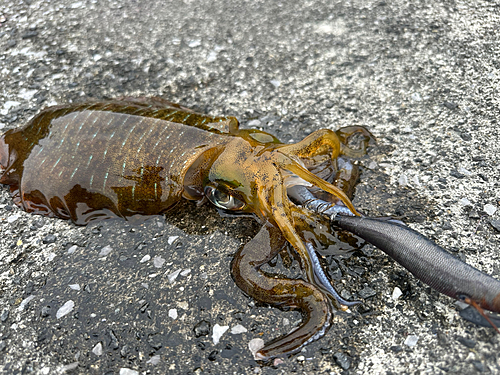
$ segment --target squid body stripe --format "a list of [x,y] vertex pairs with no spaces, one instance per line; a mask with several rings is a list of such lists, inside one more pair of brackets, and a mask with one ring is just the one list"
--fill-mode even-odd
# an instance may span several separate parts
[[72,180],[74,176],[78,169],[78,167],[76,167],[73,172],[70,178],[70,180]]
[[[106,155],[108,151],[109,145],[110,147],[110,142],[113,137],[118,129],[115,129],[108,139],[106,143],[106,147],[103,154],[103,162],[105,161]],[[107,126],[109,126],[113,120],[113,116],[108,123]],[[121,125],[122,126],[124,125],[127,119],[128,118],[125,118]]]
[[90,156],[87,164],[87,168],[88,168],[93,157],[92,153]]
[[[137,122],[133,125],[125,139],[122,143],[122,146],[125,147],[125,145],[129,138],[131,134],[137,126],[138,125],[142,123],[144,119],[144,117],[141,117],[139,122]],[[122,125],[130,118],[126,117],[125,116],[125,120],[123,124]]]
[[[125,147],[125,145],[127,142],[131,134],[137,126],[138,125],[142,123],[145,118],[143,117],[141,117],[139,122],[136,122],[132,127],[127,135],[125,139],[122,143],[122,147]],[[126,165],[127,163],[128,155],[126,155],[123,163],[122,172],[122,177],[125,173]],[[125,120],[122,125],[123,126],[129,118],[130,117],[125,116]]]
[[109,171],[110,167],[108,167],[108,169],[104,177],[103,187],[102,191],[104,192],[105,191],[105,187],[107,182],[108,174],[109,176]]
[[61,155],[56,162],[52,168],[50,173],[52,173],[57,165],[60,161],[62,157],[62,155]]

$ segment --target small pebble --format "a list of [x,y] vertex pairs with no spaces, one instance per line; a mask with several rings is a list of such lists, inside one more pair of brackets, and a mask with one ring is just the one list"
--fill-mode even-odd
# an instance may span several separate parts
[[182,276],[187,276],[191,271],[191,269],[187,269],[183,270],[180,274]]
[[151,359],[146,362],[146,363],[154,365],[157,365],[160,361],[160,355],[156,355],[152,357],[151,358]]
[[295,359],[299,362],[301,362],[305,361],[305,356],[301,355],[299,356]]
[[461,198],[459,201],[459,203],[463,206],[472,206],[472,203],[466,198]]
[[180,236],[169,236],[167,241],[169,245],[173,245],[171,244]]
[[408,186],[408,179],[407,175],[403,173],[404,174],[401,174],[398,180],[399,185],[403,187]]
[[190,42],[189,40],[188,46],[191,48],[195,48],[201,45],[201,40],[191,40]]
[[57,237],[53,234],[50,234],[46,236],[42,239],[42,242],[45,244],[50,244],[56,242]]
[[70,372],[74,370],[79,366],[79,362],[74,362],[69,364],[68,364],[61,367],[61,373],[63,373]]
[[11,215],[7,217],[7,221],[8,223],[12,223],[18,220],[20,216],[16,214],[12,215]]
[[140,263],[144,263],[150,260],[151,258],[151,256],[149,255],[145,255],[140,261]]
[[338,353],[335,353],[333,357],[334,357],[335,361],[342,369],[347,370],[350,368],[351,362],[348,356],[345,354],[341,352],[336,352]]
[[177,320],[178,316],[177,309],[173,308],[175,309],[169,309],[168,314],[169,317],[175,320],[176,318]]
[[155,256],[153,259],[153,263],[154,267],[159,268],[161,268],[162,267],[166,260],[160,256]]
[[210,323],[207,321],[203,320],[198,323],[197,323],[193,329],[196,338],[197,337],[206,336],[209,334],[210,330]]
[[408,335],[404,343],[406,345],[410,347],[412,347],[416,346],[418,340],[418,336],[416,335]]
[[369,287],[364,287],[363,289],[358,292],[359,296],[364,299],[372,297],[376,295],[376,291]]
[[256,354],[260,349],[264,347],[264,340],[260,338],[256,338],[249,341],[248,346],[249,349],[253,355],[255,359],[259,359],[256,356]]
[[8,319],[9,315],[9,310],[6,308],[5,307],[2,311],[1,315],[0,313],[0,318],[1,322],[5,322]]
[[231,328],[231,334],[239,334],[244,333],[248,331],[245,327],[239,324],[237,324]]
[[79,284],[70,284],[69,287],[73,290],[77,290],[77,291],[81,290],[81,288]]
[[173,284],[180,273],[182,269],[178,269],[167,276],[168,278],[169,283]]
[[68,254],[72,254],[76,251],[78,247],[77,245],[74,245],[70,247],[67,251]]
[[107,245],[100,250],[99,257],[104,257],[106,256],[113,250],[111,246]]
[[473,173],[468,170],[462,167],[458,168],[458,170],[459,173],[467,176],[471,176],[472,174]]
[[95,355],[100,356],[103,354],[103,350],[102,343],[100,342],[96,344],[92,350],[92,351]]
[[494,205],[490,204],[486,204],[483,209],[485,213],[486,213],[490,216],[492,216],[497,210],[497,209]]
[[56,318],[59,319],[64,316],[71,312],[73,309],[75,304],[74,301],[70,300],[63,305],[63,306],[59,308],[56,314]]
[[31,295],[24,299],[23,299],[19,306],[18,306],[17,310],[20,311],[24,310],[24,309],[29,302],[35,298],[35,296]]
[[397,300],[402,294],[402,292],[400,288],[399,287],[395,287],[392,294],[392,298],[393,300]]
[[212,337],[214,345],[216,345],[218,344],[220,339],[225,332],[229,329],[229,326],[220,326],[219,324],[215,324],[213,328],[213,332]]
[[281,84],[282,83],[278,80],[274,79],[269,81],[271,82],[270,83],[276,88],[278,88]]
[[468,339],[464,337],[458,337],[458,339],[457,340],[462,344],[468,348],[473,349],[476,345],[476,341],[471,339]]
[[250,127],[260,127],[261,125],[261,121],[260,121],[256,119],[254,120],[252,120],[247,123],[247,126]]
[[120,368],[120,370],[119,375],[139,375],[139,373],[138,371],[127,368]]
[[217,52],[215,51],[210,51],[207,56],[206,61],[206,62],[211,63],[209,62],[213,62],[217,60]]

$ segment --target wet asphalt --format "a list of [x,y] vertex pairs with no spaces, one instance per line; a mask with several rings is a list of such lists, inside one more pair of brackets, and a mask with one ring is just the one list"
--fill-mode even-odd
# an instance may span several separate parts
[[[23,125],[37,112],[50,105],[123,96],[159,96],[212,115],[235,115],[243,126],[266,130],[286,142],[295,142],[317,129],[363,124],[378,138],[378,144],[359,162],[362,172],[353,202],[369,216],[396,216],[457,256],[494,277],[500,278],[500,170],[499,155],[500,99],[500,5],[494,1],[337,1],[263,1],[74,1],[0,0],[0,132]],[[231,279],[229,267],[233,254],[260,229],[252,217],[221,217],[214,208],[183,201],[173,212],[136,223],[112,219],[80,228],[66,221],[27,214],[13,204],[7,185],[0,186],[0,371],[5,374],[290,374],[337,374],[500,373],[499,338],[492,329],[478,327],[460,319],[456,302],[429,289],[371,245],[359,243],[358,250],[346,251],[343,244],[320,251],[325,269],[344,298],[365,300],[363,305],[335,315],[332,329],[321,339],[275,367],[262,367],[254,361],[247,345],[254,337],[267,340],[290,331],[300,320],[300,314],[262,306],[243,294]],[[266,270],[300,277],[296,262],[286,269],[281,257]],[[214,327],[228,327],[217,344],[212,337]]]

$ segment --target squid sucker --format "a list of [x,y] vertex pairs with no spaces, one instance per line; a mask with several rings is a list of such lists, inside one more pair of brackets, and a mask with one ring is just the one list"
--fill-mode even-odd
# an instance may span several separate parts
[[[410,230],[362,218],[350,200],[358,175],[357,166],[349,159],[362,157],[375,138],[364,127],[352,126],[333,131],[325,129],[315,131],[295,144],[284,144],[271,134],[253,129],[240,129],[236,118],[206,116],[160,98],[126,98],[51,107],[39,113],[24,127],[8,131],[0,136],[0,183],[9,185],[15,203],[28,212],[71,220],[78,225],[114,217],[128,218],[138,215],[158,215],[170,210],[183,198],[201,203],[207,200],[221,210],[252,213],[262,226],[257,235],[237,251],[231,264],[231,276],[242,291],[259,302],[286,310],[297,309],[302,315],[302,322],[291,332],[268,342],[253,355],[264,364],[276,358],[296,353],[309,343],[323,336],[331,326],[336,309],[356,304],[360,301],[346,301],[338,295],[322,268],[314,247],[330,240],[328,211],[332,224],[355,233],[378,246],[420,278],[443,293],[463,299],[467,302],[495,311],[499,309],[498,282],[474,269],[465,277],[453,275],[455,271],[471,271],[454,258],[444,255],[422,236]],[[289,242],[298,256],[304,279],[293,279],[264,272],[261,267],[273,259]],[[440,262],[427,280],[425,271],[436,250]],[[475,280],[483,283],[480,289],[471,287]],[[326,221],[328,226],[317,225],[319,219]],[[415,250],[423,246],[423,255]]]

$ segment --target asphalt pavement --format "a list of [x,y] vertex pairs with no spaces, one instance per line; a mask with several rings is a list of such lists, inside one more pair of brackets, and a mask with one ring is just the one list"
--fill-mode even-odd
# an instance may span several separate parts
[[[50,105],[127,96],[159,96],[211,115],[235,115],[243,126],[266,130],[287,143],[296,142],[317,129],[363,124],[377,137],[378,144],[359,162],[362,172],[353,203],[362,211],[371,216],[395,216],[432,239],[459,258],[500,279],[500,130],[500,2],[484,0],[396,1],[240,1],[205,0],[195,1],[0,0],[0,131],[21,126],[42,109]],[[300,320],[300,314],[260,305],[242,293],[231,279],[229,265],[233,254],[258,231],[259,225],[250,217],[222,217],[211,207],[184,202],[165,217],[153,217],[141,223],[112,220],[79,227],[63,220],[31,215],[14,205],[7,185],[0,185],[0,371],[5,374],[348,374],[495,374],[500,372],[500,335],[460,319],[458,303],[431,290],[370,244],[346,253],[341,246],[322,249],[322,260],[337,289],[348,299],[363,298],[364,305],[334,316],[332,329],[321,339],[274,367],[263,367],[254,361],[247,343],[256,338],[267,340],[290,331]],[[300,276],[296,262],[287,270],[281,258],[266,269]],[[225,331],[217,341],[213,336],[214,329]]]

